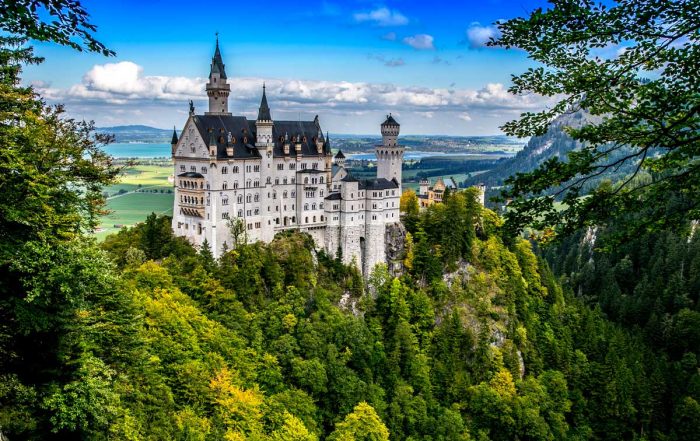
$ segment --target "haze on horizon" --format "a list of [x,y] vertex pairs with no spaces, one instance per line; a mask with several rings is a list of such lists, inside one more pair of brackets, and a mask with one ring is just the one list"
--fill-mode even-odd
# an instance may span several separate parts
[[274,119],[309,119],[318,114],[325,131],[347,134],[375,134],[384,115],[390,112],[402,123],[402,134],[501,135],[499,126],[524,111],[542,109],[549,101],[537,96],[513,96],[507,92],[511,76],[535,65],[520,51],[486,47],[486,42],[499,34],[494,23],[501,19],[522,16],[547,2],[536,0],[524,0],[515,4],[507,0],[487,0],[471,6],[443,0],[429,4],[416,1],[388,1],[384,2],[315,0],[304,2],[302,7],[279,0],[231,5],[231,16],[214,17],[209,9],[179,0],[146,2],[122,1],[117,4],[90,0],[84,2],[98,28],[96,36],[118,55],[111,58],[76,52],[64,47],[33,42],[37,55],[47,57],[43,64],[27,67],[22,77],[50,103],[64,103],[70,116],[80,119],[93,119],[98,127],[139,124],[163,128],[181,127],[187,116],[189,99],[193,100],[198,113],[204,112],[207,100],[204,88],[217,33],[231,88],[230,112],[255,118],[264,82]]

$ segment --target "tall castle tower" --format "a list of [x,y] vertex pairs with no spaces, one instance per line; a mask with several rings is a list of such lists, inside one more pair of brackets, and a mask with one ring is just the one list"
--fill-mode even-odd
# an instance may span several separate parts
[[230,91],[230,86],[227,82],[227,77],[225,72],[225,68],[220,51],[217,36],[215,53],[212,59],[209,80],[206,86],[206,91],[209,98],[209,111],[204,114],[210,115],[230,115],[228,108],[228,98]]
[[384,178],[388,180],[395,180],[401,189],[401,182],[403,158],[405,148],[397,144],[397,140],[400,130],[400,125],[389,113],[385,122],[381,124],[381,130],[383,141],[382,145],[376,147],[377,165],[377,178]]

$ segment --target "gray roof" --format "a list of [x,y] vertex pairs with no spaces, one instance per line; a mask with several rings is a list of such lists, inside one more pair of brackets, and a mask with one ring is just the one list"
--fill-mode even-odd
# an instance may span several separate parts
[[373,190],[396,189],[399,187],[395,180],[388,180],[384,178],[378,178],[378,179],[362,181],[360,185],[360,189]]
[[339,150],[337,154],[336,153],[335,158],[340,159],[345,159],[345,155],[343,154],[341,150]]
[[173,133],[171,143],[173,145],[177,144],[178,142],[178,138],[177,133],[175,128],[174,126]]
[[[225,152],[228,145],[228,132],[232,135],[234,153],[232,158],[243,159],[256,158],[261,157],[255,147],[256,131],[255,121],[251,121],[242,116],[222,115],[195,115],[193,120],[202,138],[210,145],[217,144],[217,158],[222,159],[229,158]],[[273,126],[273,157],[296,157],[295,138],[299,139],[301,143],[301,153],[303,157],[319,156],[315,143],[316,138],[319,128],[316,121],[274,121]],[[284,155],[284,135],[288,135],[290,143],[289,155]],[[324,145],[322,155],[331,154],[328,146]]]
[[270,109],[267,102],[266,94],[265,90],[265,86],[263,83],[263,93],[257,119],[259,121],[268,121],[272,120]]
[[227,77],[225,71],[225,66],[223,62],[221,54],[219,48],[218,37],[216,41],[216,46],[215,53],[212,59],[210,75],[214,73],[219,73],[221,79],[226,79]]
[[388,116],[387,114],[387,118],[383,124],[382,122],[382,126],[389,125],[399,125],[399,123],[395,120],[391,114],[389,114]]
[[342,197],[341,193],[337,192],[333,192],[335,193],[332,193],[325,198],[327,200],[341,200],[342,198]]

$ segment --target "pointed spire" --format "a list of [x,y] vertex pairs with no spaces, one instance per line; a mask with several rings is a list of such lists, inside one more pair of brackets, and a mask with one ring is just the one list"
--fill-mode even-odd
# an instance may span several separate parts
[[174,145],[178,143],[178,138],[175,126],[173,128],[173,133],[172,138],[171,145]]
[[227,78],[225,71],[225,66],[223,62],[219,46],[218,36],[218,32],[216,32],[216,44],[215,51],[214,55],[212,59],[210,76],[215,73],[218,73],[223,80]]
[[267,102],[266,93],[265,83],[263,83],[263,93],[260,106],[257,121],[270,121],[272,120],[269,107]]

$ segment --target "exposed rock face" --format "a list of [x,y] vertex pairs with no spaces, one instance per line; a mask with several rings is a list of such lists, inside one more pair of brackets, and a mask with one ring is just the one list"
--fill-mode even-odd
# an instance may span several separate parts
[[387,266],[389,271],[392,276],[400,276],[403,272],[403,264],[406,230],[403,224],[399,222],[386,225],[385,236],[385,249]]

